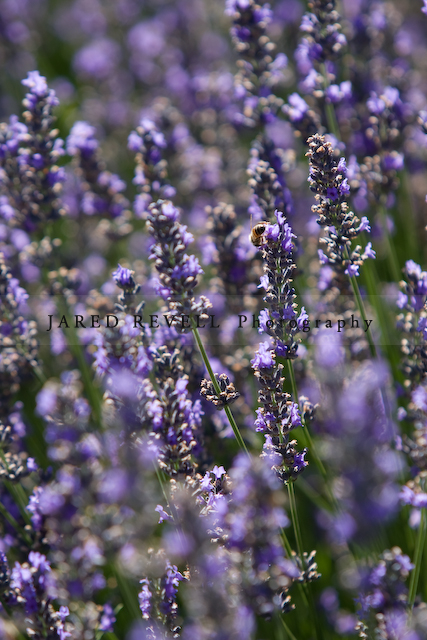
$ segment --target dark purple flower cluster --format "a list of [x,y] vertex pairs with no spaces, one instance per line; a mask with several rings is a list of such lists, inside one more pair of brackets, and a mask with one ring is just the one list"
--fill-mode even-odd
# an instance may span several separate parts
[[[38,468],[34,458],[28,457],[25,451],[20,450],[22,446],[21,437],[25,435],[25,428],[20,418],[19,411],[14,411],[4,423],[0,421],[0,442],[1,446],[0,461],[0,479],[15,483],[20,481],[32,472],[37,470]],[[19,410],[19,406],[14,408]]]
[[[128,553],[147,536],[151,535],[155,522],[153,499],[159,501],[151,477],[156,452],[148,450],[146,443],[124,429],[116,405],[106,396],[103,418],[110,428],[107,434],[95,424],[95,414],[82,394],[82,385],[76,371],[63,374],[61,383],[49,381],[37,396],[37,411],[46,422],[47,455],[57,469],[53,478],[45,477],[40,485],[35,487],[27,508],[36,538],[41,540],[56,564],[60,558],[62,570],[57,574],[57,585],[54,599],[60,597],[71,603],[74,613],[78,612],[76,634],[85,633],[92,638],[96,627],[105,631],[112,630],[115,620],[111,604],[107,603],[101,608],[95,604],[107,583],[104,571],[106,564],[129,563],[136,574],[141,571],[137,549],[131,556],[122,555],[122,551],[128,544]],[[116,387],[116,393],[120,396],[121,389]],[[139,470],[131,473],[130,468]]]
[[243,229],[238,219],[235,209],[232,205],[220,202],[217,206],[208,208],[208,230],[215,250],[211,260],[217,272],[218,276],[216,287],[225,296],[230,310],[238,314],[241,310],[244,296],[256,287],[256,273],[254,273],[252,256],[248,252],[248,247],[243,234]]
[[372,91],[365,104],[366,116],[366,124],[363,128],[365,156],[360,164],[358,178],[360,182],[359,188],[366,192],[368,202],[374,206],[381,204],[390,207],[395,201],[395,193],[400,183],[398,175],[404,167],[403,129],[413,118],[409,104],[403,102],[399,90],[393,86],[387,86],[378,92]]
[[321,264],[331,265],[337,271],[343,272],[349,276],[358,276],[360,267],[367,258],[375,258],[375,253],[372,248],[372,243],[368,243],[362,254],[359,244],[353,249],[350,244],[361,232],[370,230],[368,219],[364,216],[361,222],[349,208],[347,202],[350,191],[350,187],[346,176],[347,170],[344,158],[337,161],[331,145],[324,137],[317,134],[308,139],[309,149],[308,154],[310,165],[309,181],[311,190],[315,193],[317,204],[312,206],[312,211],[318,216],[317,221],[320,226],[326,228],[327,236],[321,238],[321,242],[326,245],[326,255],[320,248],[319,257]]
[[[152,453],[153,460],[157,459],[160,469],[170,477],[192,475],[194,471],[194,455],[201,455],[200,429],[202,412],[199,399],[193,402],[187,388],[189,381],[179,357],[179,351],[175,347],[157,346],[152,339],[152,333],[148,325],[142,322],[142,304],[136,305],[135,297],[139,289],[134,280],[134,272],[119,265],[113,276],[115,282],[122,289],[116,308],[119,330],[102,327],[94,340],[96,344],[95,366],[99,375],[103,377],[109,398],[122,425],[132,439],[141,437]],[[176,332],[172,344],[180,344]],[[154,376],[155,384],[149,378]],[[138,326],[135,321],[139,316]]]
[[219,387],[220,393],[218,395],[214,387],[213,382],[203,379],[201,383],[201,395],[208,401],[212,402],[218,410],[222,409],[224,406],[229,405],[236,401],[240,395],[236,390],[234,385],[225,373],[219,375],[215,374],[216,379]]
[[[250,640],[255,626],[254,610],[245,597],[245,588],[255,579],[250,570],[253,546],[241,545],[232,552],[226,549],[226,540],[220,544],[218,526],[228,511],[226,499],[223,494],[226,485],[224,467],[215,468],[202,479],[197,477],[186,487],[177,487],[173,494],[174,519],[170,518],[164,530],[163,541],[168,553],[187,565],[186,578],[179,590],[185,601],[186,613],[186,624],[182,631],[182,637],[190,640],[197,637],[206,640]],[[162,576],[169,579],[170,604],[165,603],[166,594],[160,593],[160,606],[173,607],[179,576],[172,565],[169,576]],[[144,583],[140,596],[146,615],[155,613],[151,608],[152,596],[151,581]],[[244,566],[246,558],[249,562],[248,584],[244,585],[235,578]],[[263,581],[267,592],[269,578],[268,567],[264,565]],[[194,494],[199,497],[199,501],[194,501]],[[240,520],[243,527],[246,521]],[[158,611],[158,618],[163,619]]]
[[134,281],[135,272],[119,264],[117,270],[112,274],[114,282],[123,291],[118,295],[115,310],[118,330],[114,327],[105,326],[98,329],[93,341],[97,348],[94,365],[98,375],[102,377],[108,372],[111,377],[107,381],[107,385],[114,393],[115,379],[121,371],[128,372],[130,384],[133,374],[146,376],[152,367],[149,345],[151,332],[147,324],[142,322],[142,315],[143,303],[135,300],[140,288]]
[[178,357],[180,353],[176,350],[170,354],[164,346],[153,353],[153,370],[156,380],[156,391],[148,381],[144,382],[140,391],[140,413],[143,425],[149,431],[151,446],[158,451],[158,458],[160,467],[168,476],[184,478],[188,475],[193,475],[197,466],[195,459],[201,455],[202,440],[201,433],[201,419],[203,412],[199,400],[192,401],[188,388],[188,378],[184,373]]

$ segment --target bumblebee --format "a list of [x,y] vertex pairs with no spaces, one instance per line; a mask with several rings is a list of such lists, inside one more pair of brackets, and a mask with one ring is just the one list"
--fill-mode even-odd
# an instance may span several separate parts
[[266,241],[263,235],[269,223],[268,221],[260,221],[252,228],[249,237],[250,241],[257,247],[262,246]]

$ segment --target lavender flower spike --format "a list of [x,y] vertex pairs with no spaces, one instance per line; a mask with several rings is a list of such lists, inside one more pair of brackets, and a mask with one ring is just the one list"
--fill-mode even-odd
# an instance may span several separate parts
[[160,200],[150,205],[147,217],[148,228],[156,243],[152,248],[150,259],[155,260],[155,266],[158,273],[157,293],[167,302],[172,325],[184,332],[192,329],[189,319],[196,315],[203,320],[208,318],[205,312],[212,306],[209,300],[202,295],[197,302],[194,296],[194,289],[197,284],[197,277],[203,273],[197,258],[193,255],[188,255],[185,250],[193,240],[193,236],[188,232],[187,227],[179,223],[179,210],[169,201]]
[[296,440],[290,440],[290,432],[301,424],[298,406],[291,401],[291,396],[283,391],[283,365],[277,363],[277,356],[294,359],[297,353],[297,343],[294,335],[303,328],[306,315],[303,308],[298,316],[294,302],[295,294],[292,285],[292,275],[295,268],[292,256],[294,234],[281,213],[276,211],[277,224],[268,226],[264,234],[266,243],[263,247],[264,268],[265,274],[260,281],[266,292],[264,300],[269,306],[260,313],[260,330],[269,334],[273,340],[273,345],[266,341],[261,344],[251,363],[261,387],[258,393],[260,407],[257,411],[256,430],[265,434],[264,455],[268,457],[279,478],[284,482],[296,478],[308,464],[304,459],[307,450],[298,453]]
[[34,368],[38,366],[38,343],[36,338],[37,332],[35,323],[31,321],[27,322],[20,312],[21,303],[25,301],[28,295],[24,289],[20,287],[17,279],[13,277],[5,263],[2,254],[0,253],[0,350],[0,420],[7,420],[9,415],[13,396],[20,388],[23,381],[30,376]]
[[31,231],[40,223],[66,214],[60,196],[65,175],[64,169],[57,166],[57,161],[64,153],[62,140],[57,137],[59,130],[51,128],[56,118],[52,115],[53,108],[60,104],[53,90],[49,89],[45,78],[36,71],[32,71],[21,83],[29,89],[22,103],[25,109],[23,116],[26,124],[20,123],[16,116],[12,116],[9,125],[4,124],[0,126],[0,178],[1,213],[11,224]]
[[274,350],[277,355],[292,359],[296,358],[298,346],[294,336],[304,328],[304,322],[308,318],[303,308],[298,316],[295,300],[295,291],[292,285],[294,271],[296,267],[293,258],[294,245],[292,240],[297,237],[292,232],[290,225],[286,222],[283,214],[276,210],[275,215],[277,223],[269,225],[264,233],[265,244],[263,245],[264,273],[261,279],[261,286],[267,291],[264,300],[269,307],[261,311],[259,318],[261,331],[266,333],[274,338]]
[[327,235],[320,240],[326,247],[326,253],[322,252],[319,257],[322,263],[329,265],[338,271],[350,276],[359,276],[359,268],[367,258],[376,257],[369,244],[362,254],[362,247],[358,245],[352,250],[351,243],[363,230],[367,229],[365,221],[360,222],[354,213],[350,211],[346,200],[350,192],[347,176],[346,164],[344,158],[337,161],[331,145],[323,136],[316,134],[308,139],[309,149],[307,154],[310,165],[310,174],[308,179],[311,189],[315,194],[317,204],[312,206],[312,212],[318,215],[317,223],[326,230]]
[[226,2],[226,14],[233,16],[233,24],[231,31],[233,44],[240,58],[238,62],[239,70],[235,77],[236,95],[244,100],[243,111],[241,117],[242,123],[249,127],[272,122],[284,102],[274,94],[274,87],[280,82],[282,75],[281,70],[287,66],[287,57],[283,52],[274,56],[275,45],[270,39],[267,28],[273,16],[269,4],[260,5],[253,0],[232,0]]

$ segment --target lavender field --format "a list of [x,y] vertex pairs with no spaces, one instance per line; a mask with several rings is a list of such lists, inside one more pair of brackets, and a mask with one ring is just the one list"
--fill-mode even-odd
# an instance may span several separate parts
[[427,640],[427,0],[273,0],[268,4],[245,0],[0,0],[0,640],[329,640]]

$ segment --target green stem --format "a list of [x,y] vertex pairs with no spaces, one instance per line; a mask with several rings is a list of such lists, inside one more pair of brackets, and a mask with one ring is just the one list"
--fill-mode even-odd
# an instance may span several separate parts
[[[287,485],[290,504],[291,517],[293,525],[297,547],[302,566],[304,567],[304,562],[302,538],[298,516],[295,497],[294,484],[292,481],[288,481]],[[314,624],[316,638],[321,639],[323,635],[318,620],[313,597],[309,584],[303,584],[304,588],[307,592],[308,596],[308,601]]]
[[[404,236],[407,242],[405,242],[406,248],[405,255],[410,256],[417,262],[421,262],[421,257],[418,246],[416,218],[414,208],[414,203],[407,170],[404,170],[402,176],[400,194],[401,192],[401,203],[399,207],[401,218],[401,225],[404,232]],[[401,247],[400,242],[398,247]]]
[[4,483],[9,492],[13,497],[20,510],[22,516],[26,523],[31,525],[31,521],[30,516],[26,509],[28,502],[28,498],[22,486],[18,485],[15,485],[9,481],[5,481]]
[[305,480],[303,476],[299,476],[298,479],[298,485],[302,492],[310,501],[316,509],[321,509],[329,513],[334,510],[339,511],[337,503],[335,499],[332,501],[328,501],[319,493]]
[[[370,349],[371,355],[374,359],[378,359],[378,353],[372,337],[371,331],[366,322],[366,313],[363,301],[361,296],[359,287],[358,282],[356,276],[351,276],[350,280],[356,300],[360,315],[367,326],[367,330],[366,333]],[[385,411],[390,418],[392,417],[392,413],[389,401],[385,393],[380,389],[381,398],[384,404]],[[345,248],[344,254],[347,259],[349,259],[348,252]]]
[[336,117],[334,108],[332,104],[328,102],[325,102],[325,110],[328,127],[337,140],[339,140],[340,136],[338,124]]
[[101,404],[98,391],[95,385],[94,385],[92,372],[89,367],[85,359],[82,346],[79,341],[71,350],[79,363],[79,368],[82,374],[85,388],[94,416],[95,422],[100,428],[102,427]]
[[11,617],[12,617],[12,612],[11,608],[7,605],[3,599],[3,598],[0,597],[0,602],[6,613]]
[[284,546],[289,557],[290,559],[292,556],[292,549],[288,539],[285,532],[283,528],[281,530],[281,534],[283,545]]
[[[293,481],[288,481],[287,485],[290,505],[291,517],[297,546],[298,554],[300,558],[302,565],[304,561],[302,549],[303,549],[301,532],[299,524],[298,516],[296,506],[295,495]],[[305,601],[307,607],[309,607],[309,603],[304,588],[307,585],[301,585],[301,592]],[[290,558],[292,555],[290,552]]]
[[[217,380],[211,367],[209,359],[201,339],[198,329],[193,326],[192,331],[203,360],[214,387],[216,393],[220,398],[221,391]],[[243,439],[230,408],[231,407],[225,406],[224,409],[225,413],[232,428],[237,441],[242,450],[249,455],[249,452]]]
[[295,374],[293,366],[293,361],[289,359],[287,359],[288,367],[289,374],[291,382],[292,390],[294,396],[294,400],[298,405],[298,407],[300,407],[298,394],[297,389]]
[[283,614],[279,614],[281,622],[290,640],[297,640],[297,639],[293,633],[291,631],[288,626],[285,622],[283,618]]
[[141,612],[138,604],[137,595],[130,584],[126,576],[124,576],[119,566],[115,564],[114,569],[115,576],[122,596],[132,620],[138,620],[141,616]]
[[393,277],[393,281],[397,283],[399,282],[402,276],[401,271],[399,268],[399,262],[394,245],[389,232],[385,208],[381,205],[379,208],[379,215],[384,236],[386,246],[387,250],[387,258]]
[[421,509],[421,517],[417,535],[414,559],[414,568],[411,575],[410,582],[408,600],[408,606],[411,611],[413,607],[415,600],[421,568],[422,557],[426,538],[426,514],[425,509]]
[[[28,504],[28,498],[23,488],[20,484],[15,485],[10,480],[4,480],[4,484],[8,491],[14,499],[16,503],[20,510],[21,514],[23,518],[27,524],[31,524],[31,520],[26,508]],[[0,445],[0,457],[7,471],[9,471],[9,467],[3,450]]]
[[[323,477],[326,478],[326,470],[320,458],[317,453],[309,430],[307,425],[301,416],[302,424],[307,441],[316,463]],[[301,410],[300,405],[298,392],[296,382],[295,374],[293,366],[293,360],[287,359],[289,372],[294,400],[298,405],[301,415]]]
[[179,523],[179,519],[174,505],[170,501],[166,493],[164,485],[166,481],[163,473],[155,463],[153,463],[155,470],[161,489],[164,498],[167,506],[169,508],[172,518],[174,522],[177,527],[178,534],[180,535]]
[[298,552],[302,563],[303,561],[303,554],[302,549],[303,549],[301,532],[299,524],[298,516],[296,506],[294,486],[293,481],[288,481],[287,484],[290,506],[291,516]]
[[41,368],[37,365],[33,369],[36,376],[41,384],[43,386],[46,381],[46,377],[43,372]]
[[119,640],[115,633],[111,632],[97,631],[95,636],[96,640],[101,640],[101,638],[105,638],[105,640]]
[[394,325],[395,318],[390,309],[381,304],[380,297],[378,293],[376,284],[379,280],[375,264],[375,261],[369,260],[363,265],[363,274],[368,293],[379,321],[384,348],[387,353],[388,359],[393,370],[394,378],[398,380],[401,376],[400,361],[398,350],[393,347],[398,344],[397,337],[392,335],[394,331],[390,328]]
[[[352,275],[354,276],[350,276],[350,280],[353,291],[359,311],[361,317],[365,323],[367,318],[365,309],[363,301],[361,296],[359,287],[356,276]],[[372,358],[377,358],[377,350],[373,340],[370,325],[366,333],[371,354]],[[345,254],[348,259],[348,253],[346,249]]]
[[[370,326],[368,327],[366,320],[366,313],[356,276],[350,276],[350,279],[354,294],[360,314],[367,327],[366,333],[372,358],[378,360],[378,353],[372,337]],[[392,418],[392,411],[386,394],[380,388],[380,393],[386,413],[391,420]],[[349,258],[347,249],[345,249],[344,254],[347,259]]]
[[[292,548],[289,541],[283,528],[281,528],[281,536],[283,545],[290,559],[293,557],[293,553]],[[309,603],[304,589],[302,584],[298,582],[298,587],[304,604],[308,609]]]
[[[328,126],[329,130],[334,135],[337,140],[340,140],[340,134],[338,122],[336,118],[335,110],[332,103],[328,102],[325,95],[325,113]],[[323,74],[325,90],[329,87],[329,81],[326,66],[325,64],[322,64],[322,74]]]

